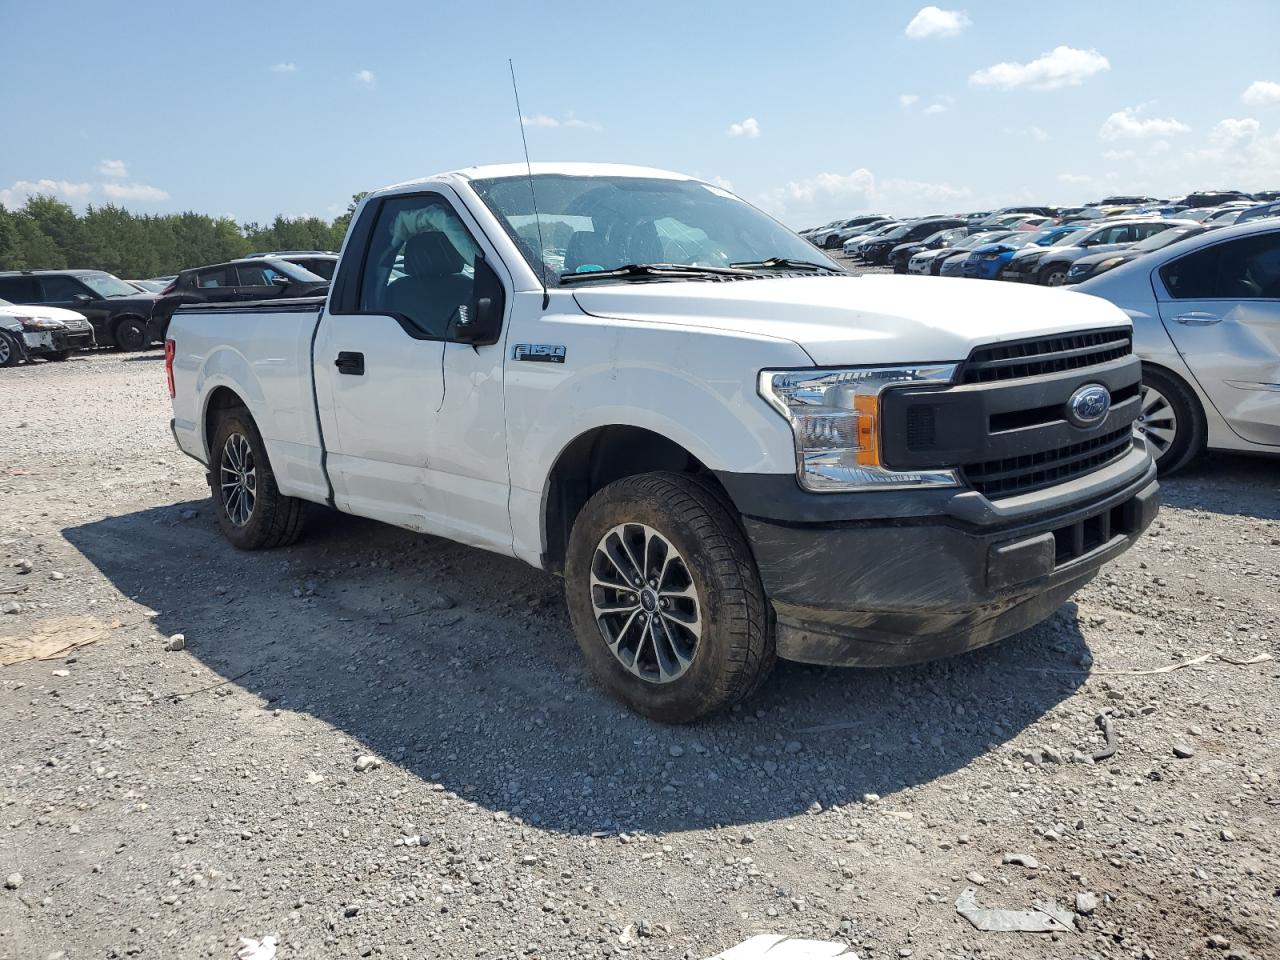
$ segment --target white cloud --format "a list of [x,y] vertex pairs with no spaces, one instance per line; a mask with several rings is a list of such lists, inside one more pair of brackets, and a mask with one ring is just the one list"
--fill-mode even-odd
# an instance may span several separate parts
[[1255,140],[1262,126],[1258,120],[1251,118],[1228,118],[1219,122],[1210,133],[1209,137],[1210,143],[1216,146],[1225,147],[1238,145],[1243,142]]
[[1003,62],[975,72],[968,77],[971,85],[1009,90],[1024,88],[1040,91],[1045,91],[1080,85],[1087,79],[1110,69],[1109,60],[1094,49],[1082,50],[1062,45],[1027,63]]
[[1132,139],[1151,137],[1160,137],[1189,132],[1190,127],[1178,120],[1171,118],[1145,118],[1140,115],[1145,107],[1141,106],[1136,108],[1128,108],[1112,113],[1103,123],[1099,132],[1100,138],[1105,140]]
[[101,192],[112,200],[130,200],[146,202],[159,202],[169,199],[169,193],[157,187],[145,184],[133,183],[105,183],[101,185]]
[[879,184],[875,192],[877,201],[895,207],[921,201],[931,204],[958,202],[971,196],[971,190],[966,187],[956,187],[948,183],[936,183],[902,179],[888,179]]
[[787,182],[754,198],[758,205],[778,215],[787,214],[796,220],[816,220],[852,211],[883,207],[899,213],[930,212],[939,205],[952,205],[972,197],[969,189],[945,183],[934,183],[895,178],[879,181],[868,168],[858,168],[848,173],[823,172],[811,177]]
[[758,138],[761,133],[759,122],[753,117],[748,117],[740,122],[732,123],[728,129],[728,135],[732,137],[737,137]]
[[926,115],[935,115],[947,112],[948,106],[940,102],[937,102],[930,105],[924,109],[923,113]]
[[920,9],[905,28],[905,35],[912,39],[921,39],[935,36],[948,37],[957,35],[971,25],[971,21],[963,10],[946,10],[930,5]]
[[367,69],[361,69],[353,74],[353,78],[356,82],[365,86],[372,87],[376,85],[376,77],[374,73]]
[[1094,182],[1094,178],[1088,175],[1065,173],[1057,175],[1056,180],[1061,183],[1069,185],[1086,185]]
[[1132,160],[1136,155],[1135,151],[1131,149],[1116,150],[1115,149],[1106,151],[1102,155],[1104,159],[1111,161],[1119,161]]
[[1167,140],[1157,140],[1150,145],[1147,152],[1149,156],[1158,156],[1168,153],[1171,149],[1171,143]]
[[1045,130],[1038,126],[1031,126],[1028,131],[1029,134],[1034,141],[1042,143],[1050,140],[1050,134]]
[[905,108],[909,108],[919,101],[920,97],[916,94],[902,94],[898,96],[898,101],[901,107]]
[[281,73],[290,73],[297,72],[298,68],[296,64],[292,62],[280,62],[269,67],[270,72]]
[[99,173],[104,176],[115,178],[123,178],[127,176],[127,168],[125,162],[121,160],[103,160],[99,167]]
[[1251,105],[1267,105],[1280,104],[1280,83],[1272,81],[1265,81],[1259,80],[1253,82],[1246,88],[1241,97],[1243,103]]
[[731,192],[735,190],[733,183],[729,180],[720,176],[712,176],[707,178],[707,182],[719,187],[724,190]]
[[48,196],[70,202],[83,200],[93,191],[93,185],[89,183],[76,183],[45,178],[36,181],[18,180],[9,188],[0,188],[0,204],[12,209],[23,204],[29,196]]
[[599,131],[603,129],[599,123],[579,119],[571,112],[561,119],[541,113],[530,116],[521,115],[521,121],[524,126],[542,128],[557,128],[586,129],[594,131]]

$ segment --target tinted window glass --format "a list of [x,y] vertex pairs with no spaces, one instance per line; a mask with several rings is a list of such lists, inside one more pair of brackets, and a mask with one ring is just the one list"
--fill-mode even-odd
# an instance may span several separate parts
[[12,303],[19,304],[27,304],[36,302],[40,300],[39,288],[35,279],[27,277],[0,277],[0,297]]
[[43,288],[43,302],[56,302],[71,301],[77,294],[88,294],[82,284],[70,277],[64,276],[47,276],[41,278],[41,284]]
[[1162,268],[1160,273],[1166,287],[1175,299],[1280,299],[1280,231],[1242,238],[1208,247],[1178,259]]
[[236,286],[237,282],[234,268],[228,267],[218,267],[198,271],[196,285],[201,288],[218,288]]
[[438,196],[393,197],[384,202],[373,230],[360,287],[359,311],[404,316],[428,336],[445,338],[470,307],[473,297],[475,260],[479,250],[470,233],[449,204]]
[[240,286],[270,286],[273,282],[273,278],[284,275],[265,264],[241,264],[236,267]]

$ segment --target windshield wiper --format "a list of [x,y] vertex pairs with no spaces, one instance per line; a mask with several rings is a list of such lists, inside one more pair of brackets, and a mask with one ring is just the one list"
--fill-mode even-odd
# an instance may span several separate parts
[[562,275],[559,282],[562,285],[603,278],[620,279],[663,277],[676,277],[706,275],[722,275],[737,276],[750,275],[750,270],[721,267],[663,263],[651,263],[637,264],[633,263],[606,270],[597,270]]
[[764,260],[735,262],[730,265],[734,267],[748,269],[781,269],[815,271],[824,271],[834,273],[842,273],[847,272],[836,267],[810,261],[781,257],[772,257]]

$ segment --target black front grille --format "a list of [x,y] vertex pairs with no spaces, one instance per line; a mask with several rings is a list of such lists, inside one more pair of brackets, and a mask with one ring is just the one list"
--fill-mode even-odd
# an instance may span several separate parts
[[1029,492],[1055,485],[1100,468],[1124,456],[1133,445],[1132,427],[1127,424],[1122,428],[1069,446],[1018,456],[967,464],[962,469],[963,476],[970,486],[990,499]]
[[975,349],[964,366],[961,382],[968,384],[991,382],[1057,373],[1106,363],[1132,354],[1131,332],[1125,329],[1111,329],[1000,343]]

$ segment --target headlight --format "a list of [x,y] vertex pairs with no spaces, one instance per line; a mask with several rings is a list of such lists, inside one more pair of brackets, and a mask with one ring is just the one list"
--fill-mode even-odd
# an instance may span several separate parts
[[1124,257],[1118,256],[1100,262],[1096,265],[1093,272],[1096,274],[1109,270],[1124,262]]
[[21,323],[24,330],[47,331],[64,329],[65,325],[60,320],[44,318],[26,317],[15,317]]
[[881,463],[881,403],[883,391],[900,386],[950,383],[956,370],[955,364],[930,366],[828,370],[762,371],[759,377],[759,392],[791,425],[796,450],[797,474],[801,487],[814,492],[846,492],[853,489],[958,485],[958,478],[953,470],[893,471]]

